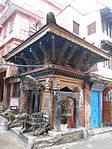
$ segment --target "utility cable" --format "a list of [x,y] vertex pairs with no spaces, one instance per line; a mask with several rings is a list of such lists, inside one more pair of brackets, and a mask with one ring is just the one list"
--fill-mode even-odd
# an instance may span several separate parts
[[41,67],[45,65],[25,65],[13,64],[9,64],[5,63],[7,64],[3,63],[0,63],[0,65],[2,65],[3,67],[3,65],[7,66],[20,67],[30,67],[28,68],[33,67]]

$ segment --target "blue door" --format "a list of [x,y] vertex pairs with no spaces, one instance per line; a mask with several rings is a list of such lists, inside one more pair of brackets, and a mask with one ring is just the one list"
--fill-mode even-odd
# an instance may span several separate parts
[[91,128],[95,128],[100,127],[101,122],[100,121],[100,92],[97,92],[91,91],[90,98],[90,126]]

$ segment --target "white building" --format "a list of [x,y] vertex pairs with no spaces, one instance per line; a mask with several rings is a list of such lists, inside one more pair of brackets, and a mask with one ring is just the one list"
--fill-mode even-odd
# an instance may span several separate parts
[[[80,12],[72,6],[71,5],[67,5],[57,16],[57,23],[61,26],[85,40],[93,44],[97,47],[108,52],[112,52],[111,51],[106,45],[104,47],[104,43],[108,45],[111,49],[112,43],[112,13],[110,9],[109,8],[105,8],[98,10],[97,10],[86,15]],[[112,61],[110,58],[110,61],[102,62],[104,63],[99,63],[98,62],[97,67],[92,67],[95,68],[90,70],[93,71],[94,74],[97,74],[104,78],[112,79]],[[103,44],[102,42],[103,40]]]

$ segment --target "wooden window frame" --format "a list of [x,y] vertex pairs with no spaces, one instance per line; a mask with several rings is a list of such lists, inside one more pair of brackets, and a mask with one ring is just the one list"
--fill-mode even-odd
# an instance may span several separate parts
[[13,30],[14,24],[14,19],[11,19],[10,21],[9,32],[10,34]]
[[88,36],[93,34],[96,33],[96,21],[93,22],[87,26],[87,34]]
[[3,37],[4,39],[7,35],[7,26],[5,26],[3,32]]
[[78,36],[79,34],[79,28],[80,26],[77,22],[73,21],[73,33],[77,34]]

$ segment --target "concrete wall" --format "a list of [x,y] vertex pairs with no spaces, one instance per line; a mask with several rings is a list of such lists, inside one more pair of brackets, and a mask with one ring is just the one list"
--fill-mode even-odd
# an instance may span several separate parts
[[59,24],[59,25],[73,33],[73,21],[74,21],[79,24],[79,36],[82,37],[84,29],[83,26],[83,17],[79,12],[69,5],[69,6],[66,7],[63,11],[58,14],[56,18],[57,20],[57,24]]

